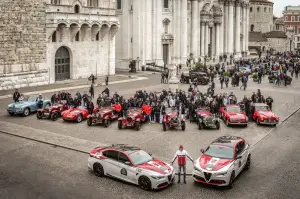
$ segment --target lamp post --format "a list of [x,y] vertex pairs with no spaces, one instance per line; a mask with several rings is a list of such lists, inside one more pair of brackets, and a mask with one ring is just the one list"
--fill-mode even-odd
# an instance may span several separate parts
[[138,67],[138,71],[140,71],[140,59],[141,58],[137,57]]
[[208,55],[205,55],[204,60],[204,66],[206,69],[207,56]]

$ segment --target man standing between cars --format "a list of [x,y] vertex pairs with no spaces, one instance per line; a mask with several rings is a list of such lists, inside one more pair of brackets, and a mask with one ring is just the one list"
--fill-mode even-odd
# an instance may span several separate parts
[[18,89],[15,89],[15,91],[13,95],[13,98],[14,102],[19,102],[20,94],[18,91]]
[[269,97],[268,95],[268,98],[266,98],[266,103],[270,108],[272,111],[272,106],[273,100],[270,95]]
[[181,170],[183,170],[184,180],[185,185],[186,183],[186,157],[188,157],[194,164],[194,161],[188,153],[188,152],[183,149],[183,145],[182,144],[179,146],[179,150],[176,152],[174,157],[172,161],[172,166],[176,158],[178,159],[178,183],[180,183]]

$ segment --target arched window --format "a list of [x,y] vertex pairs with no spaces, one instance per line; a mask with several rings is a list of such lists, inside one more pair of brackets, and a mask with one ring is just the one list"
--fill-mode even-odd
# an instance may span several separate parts
[[99,31],[96,35],[96,41],[99,41],[100,35]]
[[52,35],[52,42],[56,42],[57,41],[56,36],[57,34],[56,33],[58,32],[54,31]]
[[117,0],[117,9],[122,9],[122,4],[121,0]]
[[254,25],[252,23],[251,28],[251,32],[255,31],[254,30]]
[[169,33],[169,26],[170,20],[166,18],[166,19],[163,20],[164,33],[167,34]]
[[80,35],[78,31],[75,36],[75,41],[79,41],[80,39]]
[[79,5],[75,5],[74,10],[75,13],[80,13],[80,9]]
[[261,11],[260,10],[259,6],[258,8],[257,6],[257,12]]
[[250,7],[250,12],[252,12],[252,7]]

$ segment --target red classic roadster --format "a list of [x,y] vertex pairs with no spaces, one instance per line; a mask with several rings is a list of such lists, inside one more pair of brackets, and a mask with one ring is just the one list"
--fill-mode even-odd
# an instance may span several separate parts
[[137,131],[140,130],[141,126],[141,123],[146,121],[146,117],[145,115],[140,108],[132,108],[128,110],[127,115],[126,117],[122,117],[118,119],[118,128],[121,129],[125,127],[128,128],[135,128]]
[[234,104],[235,105],[229,104],[224,107],[221,107],[220,110],[221,116],[222,118],[225,122],[227,126],[232,125],[241,125],[246,127],[248,123],[248,118],[244,112],[241,109],[238,105]]
[[268,105],[263,103],[254,103],[252,108],[253,110],[253,119],[258,125],[261,124],[271,125],[276,126],[279,122],[279,116],[278,116],[273,113]]
[[114,112],[115,109],[111,106],[109,106],[103,107],[99,109],[98,106],[96,106],[93,114],[88,116],[87,122],[88,126],[92,126],[94,124],[104,124],[105,127],[107,127],[110,125],[111,121],[118,119],[118,115],[115,113]]
[[82,122],[83,120],[87,119],[87,118],[89,114],[88,110],[84,107],[80,106],[81,107],[73,108],[72,108],[61,113],[62,117],[64,121],[76,121],[78,123]]

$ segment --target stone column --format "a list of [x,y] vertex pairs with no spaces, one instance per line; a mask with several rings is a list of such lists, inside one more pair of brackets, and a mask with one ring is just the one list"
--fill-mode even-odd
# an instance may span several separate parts
[[[128,1],[122,3],[122,19],[121,17],[122,23],[122,56],[123,54],[122,58],[126,60],[127,60],[131,59],[130,55],[131,47],[130,49],[131,41],[131,34],[129,22],[130,17],[129,14],[129,8]],[[128,67],[127,65],[126,68]],[[123,63],[122,64],[123,66]]]
[[235,52],[237,57],[240,57],[241,50],[240,37],[241,32],[240,27],[240,23],[241,25],[240,20],[241,16],[240,11],[240,7],[241,5],[239,1],[237,1],[236,4],[236,9],[235,24],[236,24],[235,31]]
[[215,28],[215,52],[216,60],[220,59],[219,58],[220,52],[220,28],[221,24],[220,23],[216,23]]
[[180,29],[180,0],[174,0],[173,3],[173,25],[172,23],[174,39],[173,44],[173,64],[176,64],[180,62],[180,46],[181,48],[180,41],[180,34],[181,36]]
[[[145,61],[148,62],[152,61],[152,1],[147,0],[143,2],[146,4],[144,5],[145,11],[144,11],[145,16],[144,29],[145,29],[144,34],[144,40],[145,42],[144,49],[145,47],[144,51]],[[162,25],[162,22],[160,24],[156,24],[159,25],[157,26]],[[124,3],[127,3],[125,0]]]
[[193,53],[195,59],[196,58],[198,57],[198,33],[199,29],[198,24],[198,18],[199,12],[198,8],[199,4],[198,5],[198,0],[192,0],[192,20],[191,39],[191,53]]
[[[141,48],[141,33],[142,35],[141,26],[141,16],[140,11],[141,13],[140,6],[141,1],[139,0],[133,0],[133,12],[132,16],[133,22],[132,36],[133,50],[133,59],[136,59],[142,55],[140,54]],[[139,65],[141,68],[140,64],[136,64]],[[138,69],[139,71],[139,68]]]
[[[156,15],[155,26],[157,26],[156,33],[155,32],[156,41],[156,45],[155,43],[156,48],[156,52],[157,56],[156,59],[156,63],[161,66],[163,66],[162,51],[162,41],[161,41],[163,30],[163,26],[162,21],[163,21],[162,17],[162,13],[163,7],[162,1],[157,1],[156,6],[157,7],[153,9],[157,9]],[[152,7],[148,7],[147,9],[149,9],[151,13]],[[148,32],[151,32],[151,28],[150,31]],[[150,0],[145,0],[148,1]]]
[[228,19],[229,15],[228,17],[229,10],[228,3],[226,0],[224,3],[224,30],[223,34],[224,42],[224,47],[223,45],[224,53],[227,54],[228,54],[228,23],[229,25],[228,21],[229,17]]
[[234,28],[233,24],[234,20],[233,13],[234,15],[234,8],[233,10],[234,1],[230,0],[228,1],[229,5],[229,9],[228,26],[228,52],[230,56],[233,52],[234,41],[233,40],[234,34],[233,32]]
[[[224,15],[225,17],[224,12],[221,19],[221,23],[219,29],[219,40],[220,38],[219,45],[219,55],[222,55],[224,52],[224,25],[225,21],[224,20]],[[224,11],[224,3],[223,5],[221,4],[220,6],[222,11]]]
[[201,52],[201,57],[204,57],[205,55],[205,43],[204,45],[205,39],[205,22],[202,21],[201,24],[201,36],[200,34],[201,41],[200,46],[201,44],[201,50],[200,54]]
[[209,28],[208,23],[205,23],[205,37],[204,46],[205,44],[204,49],[204,53],[207,57],[208,55],[208,45],[210,41],[209,32]]
[[247,52],[247,56],[249,54],[248,49],[249,35],[249,4],[246,4],[245,10],[246,12],[246,40],[245,44],[246,42],[245,49],[246,47],[245,51]]
[[180,6],[181,12],[181,27],[180,25],[181,31],[181,51],[180,55],[181,59],[180,63],[185,65],[186,64],[187,54],[187,43],[188,39],[187,32],[187,0],[181,0],[181,8]]
[[243,13],[243,42],[242,51],[245,52],[246,50],[246,36],[247,32],[246,34],[247,29],[246,18],[246,10],[244,2],[242,5],[243,5],[242,9]]

